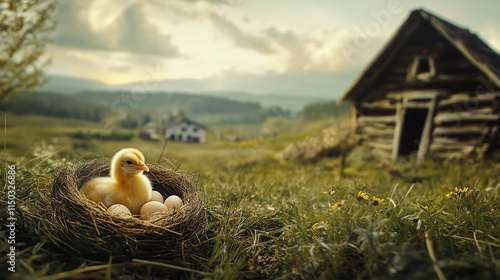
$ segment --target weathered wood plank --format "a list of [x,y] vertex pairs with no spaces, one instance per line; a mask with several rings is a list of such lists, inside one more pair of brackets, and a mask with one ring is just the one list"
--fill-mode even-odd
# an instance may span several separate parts
[[446,135],[485,135],[489,132],[489,127],[477,126],[469,126],[465,127],[463,126],[460,126],[456,127],[436,127],[433,132],[433,136]]
[[444,107],[452,105],[458,103],[465,103],[469,104],[487,102],[493,101],[493,99],[498,98],[500,97],[500,92],[487,93],[470,96],[471,92],[467,92],[463,93],[459,93],[451,95],[449,98],[440,100],[439,104],[438,102],[438,107]]
[[459,82],[461,83],[471,81],[478,81],[478,79],[479,75],[475,73],[471,74],[467,73],[468,74],[461,74],[455,73],[457,74],[453,74],[449,73],[451,74],[441,74],[435,75],[432,79],[433,81],[437,81],[444,82],[442,81],[449,82]]
[[[468,122],[494,122],[498,121],[500,116],[497,114],[480,113],[475,111],[469,112],[461,112],[441,113],[437,114],[434,119],[435,124],[451,123]],[[492,108],[487,108],[490,110]]]
[[381,129],[394,129],[395,125],[390,123],[369,122],[368,122],[365,123],[356,125],[358,126],[356,127],[367,127]]
[[361,104],[361,108],[364,109],[373,109],[392,110],[396,110],[396,104],[391,102],[389,101],[391,100],[384,99],[382,100],[371,102],[364,102]]
[[395,110],[387,109],[363,109],[362,111],[363,115],[378,116],[390,116],[395,114]]
[[448,146],[438,147],[439,146],[434,147],[433,154],[442,157],[457,159],[464,157],[469,156],[474,153],[484,156],[485,151],[489,150],[490,144],[482,144],[480,145],[464,145],[452,147]]
[[432,139],[432,143],[443,144],[447,144],[456,145],[454,144],[463,145],[476,145],[480,143],[481,141],[481,139],[480,138],[471,140],[463,140],[456,138],[448,137],[444,137],[440,136],[442,137],[435,137]]
[[441,151],[464,151],[471,150],[475,149],[476,146],[474,145],[458,144],[448,144],[432,143],[430,147],[430,151],[434,152]]
[[495,115],[492,107],[472,108],[469,109],[471,110],[465,110],[465,108],[461,107],[456,107],[458,108],[444,110],[438,111],[438,114],[453,113],[458,113],[481,114],[491,114]]
[[447,95],[448,94],[444,91],[438,90],[427,90],[423,89],[423,90],[398,91],[395,91],[387,93],[386,98],[394,100],[402,100],[404,97],[410,100],[429,100],[436,97],[441,97],[441,98]]
[[360,133],[356,135],[361,138],[359,139],[373,140],[377,140],[388,142],[392,142],[394,137],[392,133],[380,134],[382,133]]
[[388,124],[391,123],[395,123],[395,116],[393,115],[389,116],[361,116],[358,118],[358,122],[362,124],[367,123],[372,123],[370,122],[377,123],[384,123]]
[[391,99],[394,100],[401,100],[403,96],[404,91],[390,91],[392,92],[387,92],[385,96],[385,98]]
[[362,134],[380,135],[389,136],[393,136],[394,134],[394,127],[384,128],[378,128],[367,126],[361,126],[357,128],[357,133]]

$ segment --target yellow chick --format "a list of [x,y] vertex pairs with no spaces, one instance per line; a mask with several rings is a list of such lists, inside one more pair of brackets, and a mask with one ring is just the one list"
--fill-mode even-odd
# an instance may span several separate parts
[[149,168],[144,163],[145,158],[141,152],[135,149],[127,148],[119,151],[113,156],[110,173],[110,177],[99,177],[91,179],[82,186],[81,191],[88,199],[98,203],[102,202],[105,206],[109,207],[114,204],[122,204],[129,208],[132,214],[140,214],[140,210],[143,204],[151,200],[152,192],[151,184],[149,180],[143,173],[143,171],[149,172]]

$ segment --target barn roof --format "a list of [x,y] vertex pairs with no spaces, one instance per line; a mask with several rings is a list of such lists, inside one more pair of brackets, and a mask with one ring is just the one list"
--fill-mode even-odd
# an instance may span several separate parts
[[353,84],[341,98],[340,101],[347,100],[354,101],[373,85],[398,52],[408,39],[412,37],[419,26],[426,22],[434,28],[474,65],[494,83],[500,87],[500,55],[493,50],[480,39],[477,35],[472,33],[467,29],[461,28],[422,9],[418,9],[413,11],[397,32]]
[[186,117],[182,117],[178,119],[168,123],[166,126],[166,129],[174,127],[180,125],[189,123],[201,129],[208,130],[208,127],[205,126],[199,123],[189,119]]

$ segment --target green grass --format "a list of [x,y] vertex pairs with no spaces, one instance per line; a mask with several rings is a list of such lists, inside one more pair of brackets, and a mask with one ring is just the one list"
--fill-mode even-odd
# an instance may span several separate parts
[[[274,153],[291,141],[302,139],[303,135],[280,137],[267,142],[257,140],[227,145],[220,143],[201,145],[168,143],[163,155],[188,172],[200,174],[200,186],[208,215],[209,227],[216,232],[216,243],[211,256],[170,262],[135,260],[123,263],[113,261],[101,262],[70,255],[47,240],[41,232],[33,211],[43,198],[50,195],[50,186],[55,170],[62,165],[81,165],[71,139],[61,145],[43,137],[73,129],[68,127],[48,129],[39,139],[46,143],[38,142],[26,147],[23,153],[7,151],[5,163],[17,164],[18,208],[18,225],[16,239],[16,274],[7,273],[6,254],[0,256],[0,277],[16,279],[55,279],[84,277],[146,279],[436,279],[440,270],[447,279],[500,279],[500,249],[499,206],[500,166],[493,162],[469,163],[448,163],[430,159],[418,167],[409,160],[394,164],[405,178],[394,178],[372,157],[349,157],[342,175],[339,169],[339,158],[326,158],[310,162],[285,162],[274,159]],[[84,153],[89,158],[89,153],[108,157],[122,147],[136,147],[143,151],[148,162],[156,162],[162,154],[163,143],[153,143],[134,139],[130,142],[112,141],[93,141],[90,149]],[[370,201],[357,199],[360,191],[385,200],[376,206]],[[7,232],[3,223],[0,232],[2,252],[7,250]],[[457,188],[470,188],[472,192],[462,195],[446,196]],[[20,131],[9,127],[8,136],[15,138]],[[1,196],[2,209],[6,206],[6,193]],[[335,210],[331,206],[343,201],[342,205]],[[0,217],[5,221],[6,212],[2,210]],[[431,254],[437,258],[432,262]]]

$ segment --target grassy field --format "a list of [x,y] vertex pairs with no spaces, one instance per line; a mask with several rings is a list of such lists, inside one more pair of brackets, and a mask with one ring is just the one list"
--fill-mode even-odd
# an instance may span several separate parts
[[[334,157],[305,162],[283,161],[274,157],[286,144],[305,138],[306,134],[282,136],[270,139],[256,139],[238,143],[210,143],[206,145],[171,143],[154,143],[133,139],[129,142],[96,140],[80,143],[66,135],[83,123],[50,125],[42,121],[33,127],[17,119],[18,124],[7,126],[6,149],[3,164],[16,164],[18,219],[16,231],[16,273],[9,273],[6,253],[0,256],[0,278],[22,279],[320,279],[500,279],[500,211],[499,207],[500,165],[495,162],[465,163],[450,163],[430,159],[418,166],[406,159],[391,165],[403,176],[391,176],[395,173],[365,151],[357,149],[347,156],[345,169],[341,172],[338,158]],[[51,243],[40,230],[34,207],[50,193],[51,181],[57,169],[63,166],[77,166],[95,156],[109,157],[122,147],[133,147],[141,149],[150,163],[156,162],[163,156],[191,174],[199,174],[199,183],[209,220],[209,227],[217,234],[213,253],[206,258],[189,258],[185,261],[154,261],[102,262],[69,254]],[[2,225],[0,233],[2,252],[8,251],[8,231],[5,225],[7,211],[1,211]],[[6,209],[7,193],[1,192],[2,209]]]

